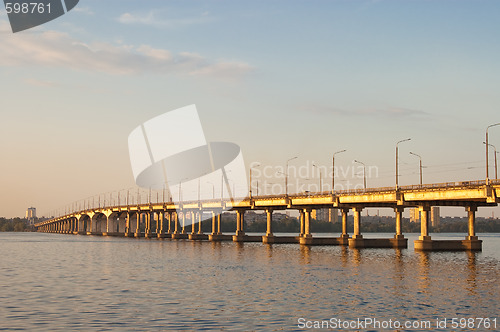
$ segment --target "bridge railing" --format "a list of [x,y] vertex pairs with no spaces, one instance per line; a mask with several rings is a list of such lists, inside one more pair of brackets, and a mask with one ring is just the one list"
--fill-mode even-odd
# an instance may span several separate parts
[[[471,188],[485,186],[486,184],[486,180],[474,180],[472,181],[449,182],[417,185],[410,185],[398,187],[402,191],[410,191],[436,189],[449,188]],[[288,195],[285,194],[252,196],[253,199],[264,200],[270,200],[292,198],[290,199],[308,197],[324,197],[331,196],[331,191],[325,191],[321,192],[310,192],[296,193]],[[377,192],[382,193],[395,191],[395,186],[389,187],[366,188],[342,190],[336,191],[335,195],[339,196],[348,195],[370,193]],[[57,216],[52,217],[55,218],[59,218],[67,215],[87,212],[92,210],[101,209],[114,209],[123,208],[123,205],[107,204],[103,202],[102,206],[101,203],[91,204],[88,202],[86,207],[84,202],[83,209],[77,209],[80,211],[74,211],[71,213],[62,213]],[[171,204],[172,202],[144,202],[139,201],[128,206],[142,206],[146,205]],[[488,182],[493,185],[500,185],[500,179],[493,179]],[[221,199],[213,198],[215,199],[204,200],[203,202],[221,202]],[[233,198],[239,201],[248,201],[250,197],[241,197],[239,198]],[[181,202],[184,204],[195,204],[199,201],[191,201],[189,202]],[[227,199],[224,199],[223,202],[231,202]]]

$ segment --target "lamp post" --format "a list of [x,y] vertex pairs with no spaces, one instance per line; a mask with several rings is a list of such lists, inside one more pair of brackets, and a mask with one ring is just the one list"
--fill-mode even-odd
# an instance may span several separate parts
[[253,166],[253,168],[251,165],[249,172],[249,182],[250,180],[249,187],[249,197],[252,198],[252,169],[255,167],[259,167],[260,165],[260,163],[257,163],[259,164]]
[[488,146],[489,148],[488,132],[489,128],[500,125],[500,123],[496,123],[496,124],[489,125],[486,129],[486,138],[485,142],[486,150],[486,183],[488,186],[489,182],[489,155]]
[[322,192],[322,174],[321,170],[317,165],[313,164],[313,168],[314,166],[317,170],[318,168],[319,174],[319,192]]
[[288,173],[289,175],[288,169],[288,165],[290,161],[298,158],[296,155],[295,157],[288,159],[286,163],[286,167],[285,182],[285,191],[287,197],[288,195]]
[[485,144],[486,144],[492,147],[493,147],[494,151],[494,155],[495,169],[495,179],[498,179],[498,175],[497,162],[497,150],[495,146],[491,144],[484,142],[482,143]]
[[399,188],[398,173],[398,145],[403,142],[409,141],[412,139],[410,138],[406,138],[408,139],[401,140],[396,143],[396,190],[400,189]]
[[423,183],[423,174],[422,174],[423,172],[422,167],[423,169],[422,162],[422,157],[419,155],[415,153],[411,152],[409,152],[410,154],[418,157],[420,161],[419,162],[420,181],[420,185],[424,184]]
[[335,176],[335,155],[341,153],[348,151],[344,149],[345,150],[338,151],[334,153],[333,152],[332,159],[332,186],[331,191],[332,189],[332,195],[334,194]]
[[359,163],[359,164],[363,165],[363,169],[364,183],[364,188],[366,191],[366,165],[364,163],[357,160],[354,160],[355,163]]

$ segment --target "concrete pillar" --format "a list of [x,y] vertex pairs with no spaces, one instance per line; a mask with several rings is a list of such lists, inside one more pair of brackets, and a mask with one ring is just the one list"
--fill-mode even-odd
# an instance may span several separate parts
[[167,216],[168,227],[167,228],[167,233],[170,234],[172,233],[172,212],[165,212],[167,213],[166,217]]
[[178,212],[174,212],[173,216],[174,226],[174,234],[179,234],[179,225],[178,216]]
[[396,224],[396,233],[394,238],[399,239],[404,237],[402,233],[402,215],[404,211],[404,207],[397,207],[393,210],[395,210]]
[[165,215],[165,211],[161,210],[163,211],[158,212],[158,221],[156,224],[156,234],[163,234],[165,229],[164,228]]
[[419,208],[421,216],[421,235],[418,240],[430,240],[431,238],[429,235],[428,229],[429,223],[429,213],[431,209],[430,206],[421,206]]
[[304,232],[303,237],[312,237],[310,226],[311,213],[312,209],[308,208],[303,210],[304,216]]
[[190,213],[192,225],[191,230],[191,234],[195,234],[196,232],[196,226],[195,228],[196,224],[195,222],[196,220],[195,214],[192,210]]
[[363,208],[358,207],[354,207],[356,208],[353,208],[354,218],[354,231],[353,238],[355,239],[359,238],[363,238],[362,234],[361,233],[361,212]]
[[139,210],[138,210],[136,214],[136,230],[134,236],[136,237],[140,237],[141,235],[140,224],[140,220],[141,214]]
[[129,235],[131,231],[130,222],[130,212],[127,212],[125,226],[125,234],[127,237],[128,233]]
[[106,216],[106,233],[110,233],[111,231],[111,227],[110,223],[109,216]]
[[344,238],[349,238],[349,235],[347,229],[347,223],[349,210],[348,208],[344,208],[340,211],[342,211],[342,232],[341,237]]
[[146,221],[145,230],[145,237],[150,237],[151,235],[151,230],[152,220],[154,220],[154,212],[152,211],[148,211],[146,214],[146,218],[145,223]]
[[221,226],[222,210],[220,214],[218,214],[217,219],[217,232],[219,235],[222,234]]
[[216,226],[217,228],[216,216],[214,211],[210,212],[212,213],[212,233],[210,234],[215,235],[217,235],[217,231]]
[[266,209],[267,221],[267,229],[266,236],[273,236],[272,223],[272,213],[273,213],[272,209]]
[[184,234],[186,234],[185,226],[185,222],[186,214],[183,210],[182,215],[182,229],[181,233]]
[[467,240],[477,240],[478,238],[475,233],[475,212],[477,211],[477,207],[475,206],[469,206],[465,208],[468,213],[468,235]]
[[301,210],[299,211],[300,215],[300,232],[299,236],[303,236],[305,232],[304,225],[305,215],[304,210]]
[[202,211],[200,211],[202,210],[198,211],[198,234],[203,234],[202,229]]
[[245,235],[244,228],[244,215],[245,211],[243,210],[237,210],[237,218],[236,225],[237,227],[236,232],[236,236]]

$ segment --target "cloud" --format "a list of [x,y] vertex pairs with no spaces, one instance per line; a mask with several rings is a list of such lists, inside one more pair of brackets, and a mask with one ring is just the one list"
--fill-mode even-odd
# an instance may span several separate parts
[[176,28],[185,26],[202,24],[210,22],[214,20],[209,14],[209,12],[204,12],[199,16],[184,18],[165,18],[166,15],[164,10],[153,10],[146,13],[124,13],[117,18],[117,21],[123,24],[137,24],[157,27],[158,28]]
[[406,119],[409,118],[418,119],[422,119],[430,116],[430,114],[424,111],[405,108],[395,107],[381,108],[359,109],[351,109],[351,110],[332,107],[322,106],[310,106],[306,108],[302,107],[302,110],[307,109],[314,113],[323,114],[329,114],[342,116],[355,117],[381,117]]
[[84,7],[78,6],[71,11],[81,13],[87,15],[92,15],[96,14],[88,7]]
[[40,66],[66,68],[76,70],[101,72],[118,75],[124,75],[148,73],[167,74],[181,74],[197,76],[206,76],[226,78],[237,78],[250,72],[254,68],[245,62],[225,60],[211,60],[199,54],[186,52],[175,54],[165,49],[161,49],[148,45],[135,45],[115,44],[104,42],[85,43],[71,37],[65,33],[50,31],[25,34],[12,34],[8,25],[0,20],[0,33],[6,31],[10,32],[2,34],[2,52],[0,52],[0,66]]

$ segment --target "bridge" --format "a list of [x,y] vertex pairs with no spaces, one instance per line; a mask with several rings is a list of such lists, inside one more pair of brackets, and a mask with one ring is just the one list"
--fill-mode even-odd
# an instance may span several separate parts
[[[41,232],[113,236],[221,241],[279,243],[299,243],[303,245],[344,245],[354,248],[407,248],[407,241],[401,230],[402,215],[405,208],[419,208],[421,215],[421,234],[414,244],[415,250],[482,250],[482,241],[475,235],[475,214],[479,207],[495,207],[500,201],[500,180],[481,180],[392,187],[362,189],[289,195],[250,196],[241,200],[215,199],[199,201],[169,202],[90,207],[35,224],[36,229]],[[434,206],[463,206],[468,216],[468,234],[464,240],[433,240],[429,234],[430,209]],[[362,229],[361,211],[366,208],[378,208],[392,208],[395,213],[395,233],[393,238],[363,238]],[[323,208],[335,208],[340,210],[342,215],[342,232],[339,237],[320,237],[312,235],[311,211]],[[278,236],[273,233],[273,212],[277,210],[297,210],[300,215],[300,233],[296,236]],[[267,218],[267,230],[265,236],[250,236],[245,233],[245,211],[258,210],[265,211]],[[221,214],[224,209],[236,211],[236,229],[234,235],[222,234],[221,229]],[[203,214],[211,215],[212,231],[209,235],[202,232],[201,225]],[[351,209],[354,215],[354,230],[351,237],[347,230],[347,215]],[[188,231],[185,223],[187,214],[195,221]]]

